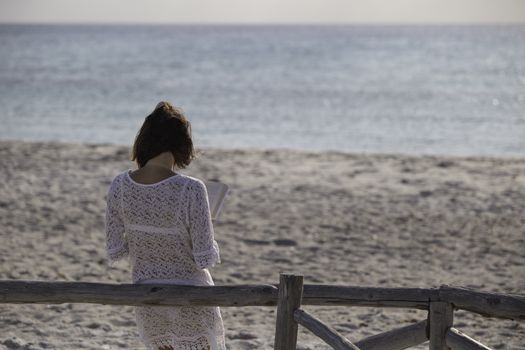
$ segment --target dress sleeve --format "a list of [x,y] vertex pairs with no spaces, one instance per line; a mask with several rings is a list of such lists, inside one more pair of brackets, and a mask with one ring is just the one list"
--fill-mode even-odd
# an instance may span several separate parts
[[128,255],[128,245],[125,236],[125,229],[122,216],[119,186],[119,179],[115,178],[112,182],[107,194],[107,202],[105,222],[106,242],[106,251],[108,260],[111,265]]
[[218,244],[214,239],[214,233],[210,211],[208,197],[206,187],[202,181],[196,181],[190,186],[189,217],[189,229],[192,242],[192,251],[195,262],[198,268],[203,269],[214,266],[220,262],[220,257]]

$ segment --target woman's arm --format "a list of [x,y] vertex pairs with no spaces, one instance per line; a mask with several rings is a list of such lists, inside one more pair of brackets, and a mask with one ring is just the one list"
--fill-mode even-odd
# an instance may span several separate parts
[[107,194],[107,202],[105,222],[106,242],[106,252],[110,265],[114,264],[117,261],[128,255],[128,248],[127,241],[125,238],[125,229],[122,216],[120,196],[120,188],[119,183],[123,180],[115,177],[111,184]]
[[210,211],[208,197],[206,187],[202,181],[196,180],[191,183],[189,190],[190,201],[189,206],[189,229],[192,242],[192,249],[194,260],[198,268],[203,269],[214,266],[220,262],[220,257],[218,244],[214,239],[214,233]]

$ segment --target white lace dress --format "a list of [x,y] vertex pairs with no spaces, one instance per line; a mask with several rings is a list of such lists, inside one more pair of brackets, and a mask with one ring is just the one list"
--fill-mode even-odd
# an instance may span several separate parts
[[[148,185],[135,182],[129,175],[130,169],[116,176],[111,183],[107,196],[106,225],[106,250],[111,263],[125,257],[129,257],[133,283],[164,283],[202,285],[213,285],[213,281],[207,269],[220,261],[218,245],[215,241],[206,188],[203,182],[195,178],[181,174],[175,175],[157,183]],[[183,307],[150,306],[134,308],[140,337],[147,348],[156,350],[160,347],[169,345],[178,350],[220,349],[225,349],[224,330],[219,307]]]

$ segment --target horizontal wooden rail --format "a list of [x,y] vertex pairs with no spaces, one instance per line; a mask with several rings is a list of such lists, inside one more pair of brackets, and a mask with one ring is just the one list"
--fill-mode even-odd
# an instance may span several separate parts
[[297,309],[294,313],[294,317],[295,321],[301,325],[309,330],[323,340],[334,349],[339,350],[360,350],[360,348],[353,344],[340,334],[336,331],[305,311],[301,309]]
[[427,320],[424,320],[417,323],[382,333],[365,338],[355,343],[356,346],[363,350],[401,350],[426,342],[428,339]]
[[[5,281],[0,281],[0,303],[92,303],[116,305],[139,305],[206,306],[277,306],[278,288],[273,285],[200,286],[190,286],[159,284],[111,284],[83,282]],[[425,289],[395,288],[374,288],[319,285],[304,285],[302,305],[333,305],[399,307],[416,308],[424,309],[428,308],[428,296],[435,293],[431,290],[428,294]]]
[[525,320],[525,296],[508,294],[484,292],[479,292],[464,288],[443,286],[439,290],[439,295],[442,300],[452,303],[455,308],[462,309],[480,314],[484,316],[503,318],[517,320]]
[[80,282],[49,282],[27,281],[0,281],[0,303],[42,303],[47,304],[70,303],[91,303],[113,305],[136,305],[205,306],[271,306],[276,305],[278,289],[272,285],[203,286],[190,286],[159,284],[111,284]]
[[[114,305],[161,305],[184,306],[277,306],[278,288],[274,285],[195,286],[189,286],[158,284],[115,284],[80,282],[59,282],[0,280],[0,303],[42,303],[46,304],[65,303],[92,303]],[[462,288],[442,287],[438,289],[403,288],[380,288],[320,285],[306,285],[303,290],[302,305],[337,305],[428,309],[430,301],[446,301],[452,303],[455,308],[463,309],[487,316],[520,320],[525,320],[525,297],[520,295],[511,295],[473,291]]]
[[396,307],[405,308],[428,309],[429,301],[435,299],[439,298],[438,290],[434,289],[408,288],[394,288],[339,286],[308,284],[304,285],[303,300],[302,305],[337,305],[385,307]]
[[455,350],[491,350],[490,348],[471,338],[454,328],[449,328],[446,334],[446,344],[450,347]]

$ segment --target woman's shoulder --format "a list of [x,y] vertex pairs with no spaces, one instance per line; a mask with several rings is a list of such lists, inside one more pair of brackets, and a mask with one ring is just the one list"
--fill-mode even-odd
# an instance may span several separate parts
[[115,190],[122,180],[125,177],[129,170],[126,170],[119,173],[113,177],[109,185],[109,190]]
[[204,181],[198,178],[192,176],[181,174],[179,174],[184,180],[189,187],[201,188],[205,186]]
[[110,182],[113,183],[118,182],[122,180],[128,174],[130,170],[126,170],[122,171],[113,177],[112,181]]

